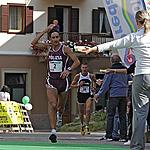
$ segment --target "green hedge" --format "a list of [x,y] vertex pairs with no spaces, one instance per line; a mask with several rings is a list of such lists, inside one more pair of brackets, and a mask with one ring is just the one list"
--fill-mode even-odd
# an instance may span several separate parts
[[[106,113],[104,112],[94,112],[93,114],[92,112],[91,118],[90,125],[89,123],[90,131],[94,132],[97,131],[105,131],[106,123]],[[79,132],[80,130],[80,120],[78,116],[73,122],[63,125],[59,130],[59,131],[66,132]]]

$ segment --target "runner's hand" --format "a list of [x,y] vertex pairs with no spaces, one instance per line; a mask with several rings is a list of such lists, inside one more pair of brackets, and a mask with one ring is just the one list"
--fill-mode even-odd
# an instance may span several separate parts
[[64,79],[68,77],[70,73],[70,72],[71,71],[65,70],[61,73],[60,78]]
[[50,24],[47,28],[48,31],[52,30],[55,26],[54,24]]
[[85,82],[86,81],[80,81],[79,84],[80,87],[82,87]]
[[93,100],[97,103],[98,103],[98,99],[96,98],[99,98],[95,95],[94,94]]
[[100,86],[102,84],[103,80],[99,79],[97,79],[96,82],[97,85]]

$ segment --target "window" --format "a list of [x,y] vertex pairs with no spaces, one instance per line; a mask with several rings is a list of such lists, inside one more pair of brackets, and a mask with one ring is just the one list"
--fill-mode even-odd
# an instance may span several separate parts
[[11,100],[13,100],[17,102],[21,102],[22,101],[22,97],[26,95],[31,96],[31,69],[23,69],[19,68],[21,69],[15,68],[1,68],[1,84],[4,85],[4,84],[8,86],[10,89]]
[[20,7],[10,6],[9,9],[9,32],[22,32],[23,31],[23,27],[24,23],[23,23],[25,18],[24,17],[24,7]]
[[33,31],[33,7],[31,6],[27,6],[19,4],[10,4],[6,5],[1,5],[0,8],[0,17],[1,21],[0,28],[0,32],[17,33],[32,33]]
[[53,7],[48,7],[48,24],[52,23],[52,20],[57,19],[59,22],[60,28],[60,32],[79,32],[79,10],[78,8],[74,8],[66,6],[57,6]]
[[[64,32],[61,35],[61,40],[67,40],[76,41],[80,38],[79,37],[77,33],[79,32],[79,8],[73,8],[70,6],[56,6],[54,7],[48,7],[48,24],[52,23],[53,20],[56,19],[58,20],[60,28],[60,32]],[[75,32],[76,34],[76,35],[74,34]],[[74,32],[73,34],[71,33]]]
[[10,88],[11,92],[10,94],[11,96],[11,100],[15,100],[14,101],[22,103],[21,102],[22,98],[25,94],[26,96],[26,73],[5,73],[5,85],[6,85]]
[[108,18],[106,14],[106,12],[104,8],[100,8],[98,9],[93,9],[92,14],[92,33],[106,33],[110,35],[112,35],[111,28],[109,23]]

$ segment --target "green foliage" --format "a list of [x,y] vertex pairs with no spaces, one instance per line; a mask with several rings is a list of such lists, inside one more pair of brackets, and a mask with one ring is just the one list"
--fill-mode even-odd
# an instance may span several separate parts
[[[90,131],[94,132],[95,131],[104,131],[106,126],[106,113],[104,112],[94,112],[93,114],[92,112],[89,128],[90,126]],[[63,125],[59,130],[59,131],[66,132],[79,132],[80,130],[80,118],[78,117],[76,118],[75,118],[73,122]]]

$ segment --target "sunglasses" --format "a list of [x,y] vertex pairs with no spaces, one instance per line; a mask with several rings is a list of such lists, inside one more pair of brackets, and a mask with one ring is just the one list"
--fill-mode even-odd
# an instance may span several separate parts
[[59,38],[59,36],[54,36],[50,38],[53,38],[51,39]]

